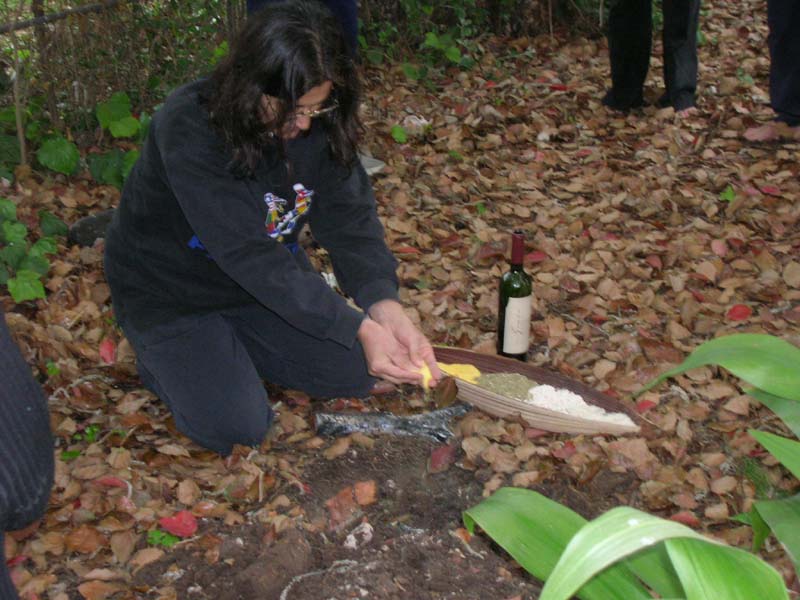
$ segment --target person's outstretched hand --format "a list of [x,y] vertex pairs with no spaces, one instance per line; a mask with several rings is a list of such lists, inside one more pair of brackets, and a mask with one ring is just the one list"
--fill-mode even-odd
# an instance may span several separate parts
[[422,383],[422,374],[418,371],[424,364],[429,367],[432,377],[431,385],[435,385],[441,379],[442,374],[437,364],[432,346],[425,336],[412,322],[399,303],[393,300],[383,300],[372,305],[368,311],[370,318],[385,328],[403,348],[405,353],[403,364],[411,363],[415,376],[411,383]]

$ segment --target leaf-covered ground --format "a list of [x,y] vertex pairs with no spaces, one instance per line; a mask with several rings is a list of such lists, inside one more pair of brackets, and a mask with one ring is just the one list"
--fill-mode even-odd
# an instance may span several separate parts
[[[761,2],[705,4],[698,112],[685,118],[653,107],[628,115],[610,112],[599,103],[608,78],[605,40],[550,38],[484,41],[479,65],[469,72],[450,71],[432,86],[408,81],[399,67],[367,68],[369,148],[389,165],[374,183],[389,243],[399,258],[404,301],[433,342],[493,352],[497,277],[503,271],[509,231],[522,228],[528,239],[527,267],[535,282],[534,344],[530,361],[576,378],[625,401],[652,376],[677,363],[702,341],[731,332],[766,332],[800,344],[800,141],[750,144],[741,137],[746,127],[769,119],[765,14]],[[710,367],[693,371],[640,397],[634,407],[648,420],[638,437],[552,435],[473,412],[458,424],[459,439],[442,450],[420,441],[426,484],[448,508],[451,535],[414,543],[418,555],[394,554],[385,532],[368,542],[362,527],[348,550],[346,535],[365,522],[377,531],[399,491],[384,462],[414,465],[413,453],[391,454],[396,440],[358,435],[329,441],[313,434],[314,404],[302,393],[274,389],[278,423],[262,448],[223,460],[177,435],[166,410],[137,380],[131,349],[115,327],[99,247],[63,247],[49,277],[47,301],[18,305],[2,296],[11,329],[50,398],[58,461],[50,509],[40,528],[25,540],[6,542],[16,581],[26,598],[66,599],[207,597],[214,585],[247,579],[240,554],[259,555],[301,531],[314,548],[292,566],[331,567],[329,597],[347,597],[368,585],[356,569],[390,560],[408,567],[372,597],[402,597],[412,575],[438,556],[466,569],[490,569],[499,597],[535,597],[535,589],[511,565],[486,567],[485,557],[505,561],[496,549],[458,529],[458,512],[502,485],[535,487],[593,517],[598,509],[625,503],[676,520],[741,547],[749,547],[751,531],[729,518],[747,510],[755,495],[796,489],[797,483],[745,433],[749,427],[782,432],[778,419],[744,395],[737,380]],[[2,193],[19,204],[20,219],[34,223],[36,211],[45,206],[68,221],[115,204],[118,193],[80,178],[60,182],[35,172]],[[448,597],[460,586],[442,570],[426,576],[441,583],[405,597]],[[772,539],[761,554],[797,589],[790,561]],[[660,53],[657,47],[645,96],[660,96]],[[346,399],[324,405],[328,409],[370,409],[377,401]],[[425,406],[416,390],[404,390],[389,402]],[[404,499],[412,521],[423,518],[419,495]],[[409,143],[397,145],[389,131],[400,123],[409,134]],[[239,587],[242,597],[270,597],[264,588]],[[210,575],[195,585],[187,578],[205,564]],[[185,538],[167,549],[170,539],[155,529]],[[443,483],[455,481],[452,496],[442,492]],[[406,523],[395,511],[393,527]]]

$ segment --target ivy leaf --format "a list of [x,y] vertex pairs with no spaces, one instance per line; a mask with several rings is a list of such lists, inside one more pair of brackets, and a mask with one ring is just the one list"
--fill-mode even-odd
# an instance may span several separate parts
[[408,139],[407,133],[403,127],[399,125],[396,125],[391,128],[391,135],[394,140],[398,143],[406,143]]
[[402,68],[404,73],[407,78],[413,81],[418,81],[421,76],[420,70],[415,66],[409,63],[403,63]]
[[460,50],[455,46],[449,46],[445,52],[445,56],[452,62],[456,64],[460,63],[462,56]]
[[100,124],[103,128],[108,129],[115,122],[131,116],[131,102],[129,96],[123,92],[119,92],[112,95],[110,99],[97,105],[96,115]]
[[48,211],[44,210],[40,210],[38,213],[40,220],[40,226],[42,233],[46,236],[66,236],[68,232],[68,227],[63,221]]
[[28,300],[43,298],[45,297],[45,290],[38,273],[28,270],[21,270],[17,272],[15,277],[8,280],[7,285],[9,291],[14,301],[18,303]]
[[135,149],[129,151],[124,155],[122,163],[122,174],[123,180],[127,178],[140,155],[140,151]]
[[87,157],[87,161],[91,175],[99,183],[114,186],[121,190],[123,179],[122,173],[124,162],[122,152],[118,149],[114,149],[109,152],[102,154],[92,154]]
[[9,244],[22,243],[25,241],[28,231],[26,226],[22,223],[9,221],[2,222],[2,231],[4,243]]
[[27,253],[27,243],[12,243],[0,248],[0,261],[15,270],[25,257]]
[[113,121],[109,126],[109,130],[114,138],[121,138],[132,137],[138,134],[140,129],[140,122],[132,116],[127,116],[119,120]]
[[28,252],[28,256],[39,256],[43,257],[49,254],[55,254],[58,250],[56,241],[51,237],[42,237],[34,243]]
[[734,200],[736,196],[735,190],[731,184],[728,184],[726,188],[719,195],[720,200],[730,202]]
[[17,221],[16,210],[16,205],[12,201],[5,198],[0,198],[0,221]]
[[63,137],[52,137],[45,141],[39,149],[37,153],[37,158],[42,165],[54,171],[67,175],[69,175],[75,171],[79,163],[80,155],[77,146]]
[[47,275],[51,266],[49,261],[42,256],[33,256],[29,253],[20,263],[18,269],[32,271],[41,276]]

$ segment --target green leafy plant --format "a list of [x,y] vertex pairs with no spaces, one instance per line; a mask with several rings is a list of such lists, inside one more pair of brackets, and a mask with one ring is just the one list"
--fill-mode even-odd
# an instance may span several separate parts
[[512,488],[502,488],[481,503],[465,511],[463,517],[466,528],[473,533],[477,524],[532,575],[546,582],[539,600],[566,600],[574,596],[584,600],[651,600],[653,591],[663,598],[747,600],[789,600],[780,573],[754,555],[707,538],[687,527],[628,507],[618,507],[589,522],[575,512],[531,490]]
[[168,548],[173,546],[180,541],[180,538],[176,536],[158,529],[148,531],[147,536],[147,541],[149,545],[156,546],[162,546]]
[[44,166],[49,169],[65,175],[70,175],[76,171],[80,161],[80,155],[77,146],[72,142],[60,135],[56,135],[45,140],[38,150],[36,155],[38,160]]
[[[650,389],[667,378],[704,365],[718,365],[755,387],[744,390],[751,396],[772,410],[796,436],[800,437],[800,349],[778,337],[762,334],[734,334],[711,340],[700,345],[679,365],[648,383],[639,393]],[[771,531],[783,545],[793,560],[796,571],[800,571],[800,536],[795,532],[800,531],[800,494],[786,498],[763,498],[769,492],[763,485],[756,488],[762,498],[756,501],[748,514],[735,516],[737,520],[750,524],[754,529],[753,551],[758,550]],[[794,477],[800,479],[800,442],[763,431],[749,430],[749,434],[782,463]]]
[[398,125],[394,125],[391,129],[390,133],[393,139],[398,143],[406,143],[408,140],[408,135],[406,131],[402,126]]
[[736,198],[736,194],[734,189],[732,185],[728,184],[726,187],[719,195],[720,200],[728,202],[732,201]]
[[[141,142],[146,136],[151,119],[147,113],[143,113],[137,117],[133,115],[131,101],[128,95],[122,91],[112,95],[110,99],[97,105],[96,114],[98,121],[103,129],[109,131],[113,138],[135,138]],[[118,148],[114,148],[106,153],[94,153],[87,156],[87,163],[93,178],[100,183],[111,185],[121,189],[124,183],[140,154],[139,149],[132,149],[125,152]],[[226,51],[227,46],[220,46],[221,57]]]
[[16,303],[46,297],[42,279],[50,270],[50,263],[46,256],[57,253],[56,236],[66,235],[67,228],[64,223],[47,211],[39,211],[41,237],[31,244],[30,233],[25,225],[17,220],[16,207],[9,199],[0,198],[0,286],[5,285]]

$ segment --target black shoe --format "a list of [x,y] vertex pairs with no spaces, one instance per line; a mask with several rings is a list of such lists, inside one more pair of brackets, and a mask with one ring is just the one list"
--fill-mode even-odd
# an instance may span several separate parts
[[614,110],[625,112],[644,106],[644,100],[641,94],[629,99],[621,99],[615,94],[613,90],[609,90],[602,99],[602,104]]
[[106,231],[112,219],[115,209],[109,209],[104,211],[82,218],[75,222],[69,229],[67,238],[69,245],[76,244],[83,247],[90,247],[94,245],[97,239],[105,238]]
[[687,95],[680,95],[673,103],[666,92],[656,101],[655,106],[659,108],[666,108],[672,106],[676,112],[688,109],[694,107],[695,103],[693,98]]

